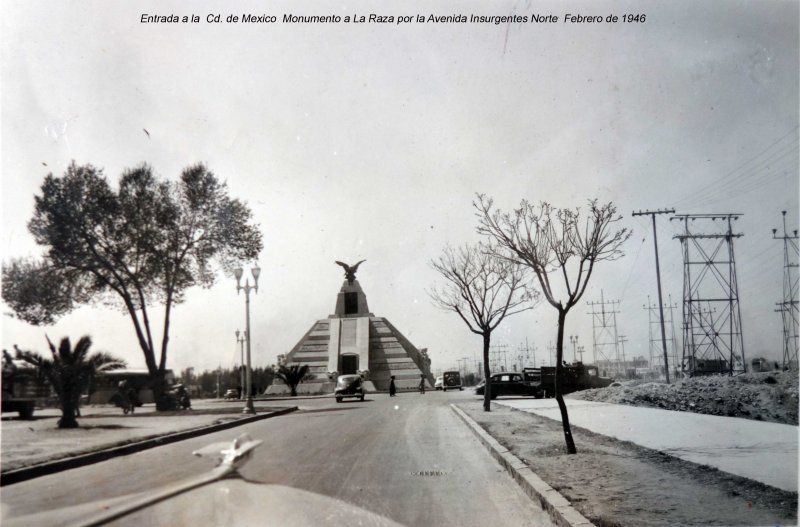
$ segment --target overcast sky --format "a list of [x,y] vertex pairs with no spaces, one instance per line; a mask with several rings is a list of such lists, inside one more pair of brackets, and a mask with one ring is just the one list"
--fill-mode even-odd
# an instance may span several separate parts
[[[781,319],[774,310],[782,295],[783,245],[771,237],[786,209],[789,229],[798,228],[798,5],[797,1],[543,2],[247,2],[2,2],[2,258],[41,255],[27,230],[35,195],[48,172],[60,175],[71,161],[99,166],[114,184],[123,170],[147,162],[164,178],[176,178],[184,167],[201,161],[227,183],[232,195],[247,201],[264,235],[260,287],[251,304],[253,365],[267,365],[292,348],[316,320],[332,314],[344,273],[333,262],[367,260],[357,272],[373,314],[387,318],[417,347],[428,347],[434,370],[454,366],[460,357],[475,358],[482,345],[457,316],[434,308],[426,292],[438,278],[428,264],[447,245],[478,241],[471,202],[476,192],[487,193],[506,211],[524,198],[565,207],[584,206],[589,198],[614,202],[634,232],[620,261],[600,264],[580,305],[569,315],[567,333],[591,351],[593,326],[588,301],[616,300],[618,333],[626,336],[625,355],[649,355],[648,299],[656,299],[652,230],[649,217],[631,217],[633,210],[674,207],[678,213],[740,213],[735,246],[746,355],[781,359]],[[172,368],[232,366],[237,358],[234,330],[244,328],[244,297],[236,295],[234,278],[221,274],[211,290],[194,289],[174,312],[168,365]],[[2,345],[46,351],[45,337],[92,335],[96,349],[111,351],[139,368],[145,365],[129,319],[119,310],[87,306],[67,315],[52,327],[33,327],[4,315]],[[297,15],[516,15],[557,14],[559,23],[471,24],[284,24],[282,16]],[[528,339],[540,364],[556,334],[554,309],[545,305],[507,320],[492,339],[514,351]],[[681,304],[683,275],[677,225],[660,215],[658,233],[664,294]],[[589,15],[646,14],[645,23],[563,24],[565,13]],[[204,22],[208,14],[276,14],[276,24],[213,24]],[[201,17],[196,24],[142,24],[142,13]],[[680,336],[680,306],[674,331]]]

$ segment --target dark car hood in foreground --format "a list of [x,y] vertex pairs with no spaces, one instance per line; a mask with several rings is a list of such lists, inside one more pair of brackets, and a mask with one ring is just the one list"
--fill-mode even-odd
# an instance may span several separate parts
[[[331,525],[388,526],[398,526],[395,522],[340,500],[294,488],[246,481],[239,476],[238,471],[251,457],[253,450],[263,442],[243,434],[231,442],[214,443],[192,453],[198,457],[217,457],[219,465],[211,471],[140,493],[14,518],[3,516],[2,521],[3,527],[121,525],[139,527],[147,526],[192,527],[231,527]],[[4,507],[3,512],[11,512]]]
[[[140,527],[146,526],[193,527],[242,527],[330,525],[377,527],[402,527],[398,523],[337,499],[286,486],[252,483],[236,477],[214,482],[145,507],[113,521],[113,525]],[[92,519],[109,506],[147,495],[143,493],[110,500],[105,500],[18,518],[3,519],[3,525],[9,527],[93,525]]]

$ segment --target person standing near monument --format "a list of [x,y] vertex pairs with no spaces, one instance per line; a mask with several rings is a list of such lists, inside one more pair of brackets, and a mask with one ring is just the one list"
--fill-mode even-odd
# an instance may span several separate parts
[[390,379],[389,389],[389,393],[390,397],[392,397],[396,396],[395,376],[391,376]]
[[420,376],[421,378],[419,386],[419,390],[421,394],[425,394],[425,378],[424,374],[421,374]]

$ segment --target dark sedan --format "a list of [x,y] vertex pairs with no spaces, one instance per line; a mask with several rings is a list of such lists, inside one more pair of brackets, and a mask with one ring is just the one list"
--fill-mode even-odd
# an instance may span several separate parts
[[[539,383],[524,380],[523,373],[508,372],[496,373],[491,376],[491,398],[493,399],[499,396],[530,396],[542,398],[542,391]],[[484,395],[485,381],[482,381],[477,387],[475,391],[477,395]]]
[[352,397],[359,398],[362,402],[365,396],[364,393],[362,380],[359,375],[342,375],[337,378],[337,383],[334,395],[337,403],[341,403],[344,397]]

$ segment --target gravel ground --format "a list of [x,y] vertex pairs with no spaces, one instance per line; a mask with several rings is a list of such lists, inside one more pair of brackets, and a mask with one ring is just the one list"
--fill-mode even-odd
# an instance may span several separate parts
[[566,397],[592,401],[650,407],[707,414],[745,418],[785,424],[798,425],[798,371],[746,373],[738,376],[713,376],[684,379],[668,385],[664,383],[631,381],[606,388],[587,390],[571,394]]
[[484,412],[480,400],[458,405],[552,487],[559,491],[578,510],[599,527],[706,525],[749,526],[768,525],[797,525],[797,493],[782,491],[754,481],[724,473],[712,468],[683,461],[665,454],[596,434],[576,427],[572,429],[578,452],[575,456],[565,454],[563,430],[560,423],[540,416],[495,405],[490,413]]

